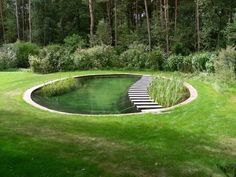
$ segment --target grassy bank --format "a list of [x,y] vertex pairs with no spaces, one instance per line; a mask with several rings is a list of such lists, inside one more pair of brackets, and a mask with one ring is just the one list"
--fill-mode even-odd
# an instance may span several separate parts
[[187,80],[199,91],[199,98],[191,104],[179,108],[168,114],[158,115],[148,114],[116,117],[112,116],[100,117],[70,116],[54,114],[39,110],[25,103],[22,98],[24,91],[31,87],[51,80],[73,75],[104,73],[111,73],[111,71],[60,73],[45,75],[33,74],[29,72],[0,72],[0,176],[7,177],[89,177],[131,177],[135,176],[140,177],[195,177],[224,176],[218,168],[217,164],[225,165],[236,162],[236,87],[232,88],[231,92],[223,93],[218,92],[209,84],[194,80]]

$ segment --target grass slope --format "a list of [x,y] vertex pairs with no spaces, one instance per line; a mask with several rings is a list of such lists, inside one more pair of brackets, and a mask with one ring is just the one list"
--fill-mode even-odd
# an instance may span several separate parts
[[232,92],[223,94],[217,92],[208,84],[194,80],[190,81],[199,92],[199,98],[191,104],[177,109],[170,114],[156,115],[149,114],[115,117],[110,116],[104,117],[70,116],[54,114],[39,110],[27,104],[21,99],[25,90],[40,83],[70,75],[102,73],[98,71],[96,72],[60,73],[45,75],[33,74],[29,72],[0,72],[0,176],[5,177],[109,177],[166,177],[196,177],[223,176],[215,164],[226,164],[235,163],[236,155],[236,88],[232,88]]

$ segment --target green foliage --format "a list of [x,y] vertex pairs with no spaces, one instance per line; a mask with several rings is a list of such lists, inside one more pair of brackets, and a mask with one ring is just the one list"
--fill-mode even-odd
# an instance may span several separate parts
[[125,23],[121,24],[118,28],[118,30],[117,30],[119,35],[118,36],[118,40],[117,42],[119,47],[122,48],[127,49],[131,44],[132,46],[133,41],[139,41],[138,38],[139,40],[138,34],[130,29],[127,23]]
[[77,83],[76,79],[72,78],[68,78],[68,79],[61,80],[54,83],[52,83],[43,87],[39,90],[39,94],[45,96],[50,97],[54,96],[58,96],[69,92],[76,89],[78,85],[78,81]]
[[183,63],[184,57],[180,55],[171,55],[166,61],[164,65],[164,69],[168,71],[178,71],[182,63]]
[[173,49],[174,54],[176,55],[180,55],[185,56],[190,54],[190,51],[187,49],[189,48],[187,48],[181,43],[175,43]]
[[217,164],[217,168],[220,169],[225,176],[226,177],[235,177],[236,175],[236,164],[228,164],[220,165],[222,164]]
[[3,70],[12,68],[16,68],[17,66],[16,47],[12,44],[8,44],[6,45],[2,45],[4,46],[0,48],[0,70]]
[[217,56],[215,53],[207,52],[200,52],[202,53],[197,53],[186,56],[178,55],[171,55],[166,61],[164,65],[164,69],[168,71],[172,71],[191,72],[206,72],[204,71],[210,72],[214,72],[214,60],[215,60]]
[[80,36],[76,34],[72,34],[74,35],[68,36],[64,39],[64,44],[66,48],[67,46],[69,50],[73,52],[78,48],[83,48],[87,46],[85,45],[87,45],[85,40]]
[[97,46],[87,49],[79,49],[75,52],[74,57],[74,62],[77,69],[87,70],[88,69],[100,69],[113,67],[115,64],[117,59],[115,51],[111,46],[107,46],[103,45],[101,46]]
[[74,57],[73,53],[72,55],[70,51],[66,50],[68,48],[63,48],[63,46],[60,50],[60,56],[58,60],[57,66],[57,70],[60,71],[68,71],[75,70],[76,68],[75,64],[74,63]]
[[41,50],[38,56],[31,56],[29,57],[29,61],[31,68],[34,72],[43,73],[45,74],[48,73],[59,71],[58,67],[58,63],[61,57],[62,57],[61,52],[61,46],[57,45],[51,45],[46,47]]
[[146,59],[145,68],[155,70],[162,70],[163,68],[163,64],[166,58],[165,59],[165,55],[163,51],[159,49],[155,49],[146,53]]
[[[212,66],[210,66],[212,61],[216,58],[216,55],[214,53],[206,52],[200,52],[202,53],[197,53],[192,56],[192,64],[194,71],[202,72],[203,71],[212,70],[214,69],[210,67]],[[206,64],[207,66],[209,68],[206,68]]]
[[95,43],[97,43],[99,45],[105,44],[106,45],[111,45],[111,40],[110,33],[108,29],[109,29],[108,25],[105,21],[104,19],[103,19],[99,21],[97,27]]
[[119,62],[120,60],[121,67],[132,69],[141,69],[145,68],[146,63],[147,59],[147,54],[148,46],[142,44],[138,44],[134,43],[135,44],[130,45],[129,49],[124,52],[120,55]]
[[165,55],[162,50],[158,49],[154,49],[151,51],[149,51],[149,47],[148,46],[143,44],[133,43],[133,44],[129,46],[129,49],[125,51],[120,55],[119,60],[121,65],[119,66],[121,67],[131,69],[145,69],[161,70],[162,68],[163,63],[165,59]]
[[234,47],[232,47],[228,46],[226,49],[222,49],[219,54],[219,55],[215,61],[215,71],[217,76],[221,81],[228,82],[235,82],[236,76],[236,51]]
[[234,18],[232,24],[230,21],[228,24],[225,31],[225,34],[227,38],[227,44],[229,45],[236,46],[236,15],[235,13]]
[[183,59],[182,63],[179,64],[178,69],[180,71],[185,73],[189,73],[193,72],[192,59],[192,55],[188,55],[190,56],[185,56]]
[[27,42],[17,42],[16,44],[15,42],[17,53],[16,52],[17,60],[17,67],[20,68],[28,68],[29,66],[29,55],[38,55],[39,53],[40,48],[35,44]]
[[189,93],[185,86],[184,87],[183,81],[181,81],[175,78],[168,78],[156,77],[152,82],[148,89],[148,91],[152,99],[154,99],[156,102],[165,107],[168,107],[173,106],[183,101],[189,97]]

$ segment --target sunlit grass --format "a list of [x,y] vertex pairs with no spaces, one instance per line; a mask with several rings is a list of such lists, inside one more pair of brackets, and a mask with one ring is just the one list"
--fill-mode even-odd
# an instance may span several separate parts
[[[236,154],[236,86],[232,86],[231,91],[223,93],[216,91],[210,84],[197,80],[185,80],[196,88],[199,94],[198,99],[190,104],[178,108],[166,114],[147,114],[115,116],[74,116],[62,115],[39,110],[24,102],[22,98],[23,93],[29,88],[53,80],[70,76],[75,76],[88,74],[123,73],[115,71],[84,71],[82,72],[56,73],[45,75],[34,74],[29,72],[0,72],[0,176],[7,177],[118,177],[213,177],[226,177],[217,166],[226,167],[231,164],[235,164]],[[156,75],[162,74],[171,77],[173,73],[150,73]],[[148,72],[137,72],[140,74]]]

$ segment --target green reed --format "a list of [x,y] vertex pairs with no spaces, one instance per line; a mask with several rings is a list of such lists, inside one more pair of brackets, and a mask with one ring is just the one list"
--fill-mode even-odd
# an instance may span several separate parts
[[39,94],[41,95],[50,97],[54,96],[58,96],[69,92],[74,90],[78,87],[78,83],[76,79],[74,78],[69,78],[67,79],[61,80],[54,83],[52,83],[43,87],[39,90]]
[[149,87],[148,90],[149,93],[151,98],[155,100],[156,102],[165,107],[168,107],[173,106],[183,101],[187,98],[189,97],[189,93],[187,89],[184,85],[183,81],[179,80],[175,78],[168,78],[156,77],[152,82]]

